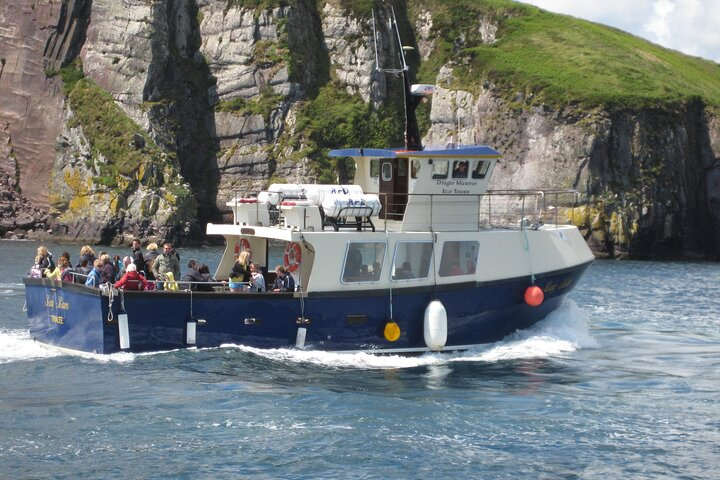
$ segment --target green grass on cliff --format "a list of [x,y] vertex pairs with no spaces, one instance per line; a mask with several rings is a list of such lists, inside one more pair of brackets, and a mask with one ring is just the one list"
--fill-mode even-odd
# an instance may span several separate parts
[[[562,105],[577,103],[589,106],[599,105],[614,108],[631,108],[681,102],[698,97],[715,106],[720,105],[720,64],[672,51],[616,29],[567,16],[546,12],[534,7],[505,0],[417,0],[409,2],[410,18],[417,18],[421,11],[431,11],[433,24],[431,36],[435,42],[435,49],[429,60],[422,64],[419,74],[421,81],[433,82],[441,66],[450,63],[455,64],[454,87],[477,92],[485,81],[498,85],[512,98],[521,93],[532,102]],[[499,25],[494,44],[482,44],[479,27],[481,17]]]
[[[82,65],[72,64],[62,68],[59,72],[48,72],[49,75],[59,74],[63,80],[63,87],[74,115],[68,123],[70,127],[81,126],[86,137],[90,143],[94,160],[100,154],[106,161],[98,163],[100,171],[95,181],[110,188],[118,187],[118,175],[131,178],[144,166],[153,164],[160,165],[164,164],[162,152],[144,131],[120,109],[111,95],[82,74]],[[145,145],[141,148],[135,145],[138,137],[143,139]]]

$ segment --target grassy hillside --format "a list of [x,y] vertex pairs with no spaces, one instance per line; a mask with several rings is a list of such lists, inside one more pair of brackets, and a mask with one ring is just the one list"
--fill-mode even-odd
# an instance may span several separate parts
[[[577,103],[587,106],[600,105],[617,108],[647,106],[680,102],[699,96],[711,105],[720,106],[720,64],[669,50],[619,30],[571,17],[550,13],[534,7],[505,0],[408,0],[409,18],[417,18],[421,11],[431,11],[433,24],[431,36],[435,41],[435,50],[431,58],[420,66],[419,76],[421,81],[433,82],[440,67],[450,61],[456,64],[454,86],[476,92],[486,80],[503,88],[510,98],[521,92],[534,103],[544,102],[555,105]],[[499,24],[495,44],[482,44],[479,31],[480,17]]]

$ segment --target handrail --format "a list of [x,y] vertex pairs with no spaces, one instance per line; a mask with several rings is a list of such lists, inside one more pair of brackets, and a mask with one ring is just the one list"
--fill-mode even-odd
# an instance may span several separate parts
[[[523,223],[542,224],[548,223],[558,225],[562,223],[574,223],[574,210],[579,201],[580,193],[573,189],[500,189],[489,190],[482,194],[424,194],[363,192],[368,195],[378,195],[383,206],[377,217],[384,223],[384,230],[388,229],[388,222],[404,220],[407,205],[429,204],[428,220],[430,228],[438,222],[448,223],[447,215],[443,215],[438,220],[436,208],[448,199],[476,197],[478,217],[472,223],[479,231],[483,226],[509,228],[516,226],[523,228]],[[237,209],[240,204],[255,212],[259,223],[261,217],[261,208],[265,210],[262,214],[269,219],[269,226],[279,226],[282,221],[279,200],[277,205],[258,201],[262,194],[272,194],[277,196],[280,192],[261,191],[244,194],[244,196],[236,195],[228,203],[234,202],[233,223],[238,225]],[[561,218],[562,208],[569,212],[569,217]],[[468,219],[463,217],[462,222],[467,224]]]

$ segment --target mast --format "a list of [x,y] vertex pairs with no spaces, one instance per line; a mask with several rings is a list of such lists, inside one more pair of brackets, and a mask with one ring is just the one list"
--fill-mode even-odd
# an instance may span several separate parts
[[427,93],[413,94],[412,87],[410,80],[409,67],[406,62],[404,50],[413,48],[403,46],[394,10],[391,6],[392,16],[390,20],[390,25],[395,33],[395,38],[397,45],[401,67],[400,69],[381,68],[379,64],[379,59],[377,43],[377,35],[375,27],[375,16],[373,11],[372,23],[374,35],[376,55],[376,69],[384,73],[401,74],[403,79],[405,119],[405,150],[418,151],[423,150],[420,134],[415,111],[417,107]]

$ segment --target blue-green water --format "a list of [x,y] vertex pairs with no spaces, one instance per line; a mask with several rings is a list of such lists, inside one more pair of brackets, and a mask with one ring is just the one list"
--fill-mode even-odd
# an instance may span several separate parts
[[[242,347],[139,355],[121,354],[106,356],[64,354],[33,343],[26,332],[21,279],[30,266],[37,243],[0,241],[0,479],[158,478],[650,478],[717,478],[720,458],[720,265],[707,263],[595,262],[563,308],[531,330],[464,354],[391,357],[284,350],[259,351]],[[183,260],[193,257],[215,268],[221,250],[209,248],[180,251]],[[78,246],[50,246],[55,255],[66,249],[77,259]]]

